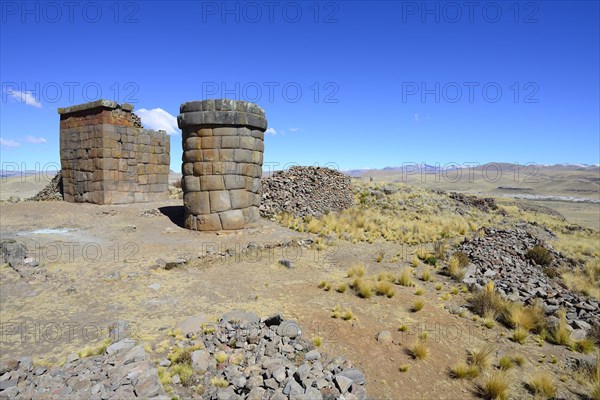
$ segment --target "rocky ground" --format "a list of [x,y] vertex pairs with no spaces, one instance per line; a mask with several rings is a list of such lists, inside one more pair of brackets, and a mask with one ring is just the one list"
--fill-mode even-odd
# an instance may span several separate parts
[[[315,349],[312,343],[302,337],[302,328],[295,321],[285,320],[279,313],[263,319],[252,313],[235,311],[224,314],[217,324],[203,317],[190,317],[177,324],[177,350],[168,358],[161,359],[158,366],[150,361],[143,347],[130,338],[124,338],[107,346],[99,355],[82,358],[76,353],[68,354],[65,365],[49,367],[35,366],[31,357],[3,360],[0,365],[0,398],[5,399],[121,399],[126,398],[157,399],[169,399],[158,375],[168,376],[168,392],[185,398],[218,399],[286,399],[311,400],[339,398],[366,400],[365,375],[342,357],[329,357]],[[111,336],[121,337],[130,333],[127,322],[115,326]]]
[[[525,383],[536,372],[549,373],[557,388],[556,398],[583,399],[590,391],[574,369],[596,357],[577,353],[564,346],[535,342],[531,335],[522,346],[510,339],[510,330],[499,324],[488,330],[468,309],[468,295],[439,269],[423,264],[410,268],[414,247],[382,240],[356,243],[294,232],[264,219],[255,227],[236,232],[201,233],[182,228],[183,211],[180,199],[160,203],[114,206],[76,205],[59,202],[1,203],[2,251],[6,264],[0,266],[0,312],[2,317],[0,395],[9,398],[48,389],[33,398],[109,398],[119,391],[121,397],[179,396],[183,398],[249,396],[252,391],[288,399],[291,392],[328,397],[361,398],[367,390],[370,398],[384,399],[421,398],[478,398],[477,381],[453,379],[447,371],[474,349],[490,344],[495,350],[491,368],[482,377],[498,369],[500,355],[522,355],[526,364],[511,371],[511,398],[533,398]],[[536,244],[547,246],[559,266],[571,264],[541,240],[552,232],[530,230],[529,226],[521,228],[496,228],[463,243],[459,248],[471,257],[469,286],[479,287],[492,278],[506,296],[517,295],[523,301],[557,299],[562,306],[574,306],[578,318],[570,320],[575,333],[595,313],[592,300],[576,297],[526,257],[526,248]],[[367,279],[377,282],[377,276],[409,269],[418,288],[394,284],[395,296],[359,297],[350,289],[338,293],[338,285],[352,283],[346,272],[356,263],[364,264]],[[85,336],[85,327],[109,328],[117,320],[128,321],[133,328],[129,334],[111,335],[122,351],[82,357],[78,354],[84,347],[101,345],[106,335]],[[250,329],[242,329],[224,316],[233,310],[247,310]],[[428,356],[421,360],[411,355],[410,347],[427,335]],[[291,338],[278,328],[285,322],[302,330],[301,337]],[[349,320],[332,318],[332,309],[349,310]],[[256,317],[280,314],[287,316],[278,323]],[[49,328],[63,327],[62,335],[49,337]],[[455,201],[451,199],[441,212],[455,212]],[[397,189],[392,185],[380,188],[382,197]],[[332,290],[319,289],[320,280],[332,283]],[[412,311],[417,299],[425,303],[421,312]],[[518,278],[532,279],[533,293]],[[323,338],[322,347],[312,348],[315,337]],[[224,353],[228,362],[217,362],[216,354]],[[317,240],[326,246],[319,251],[315,246]],[[420,278],[428,270],[433,280]],[[460,203],[461,208],[478,206]],[[188,331],[190,320],[197,325]]]
[[[565,309],[568,323],[573,330],[571,334],[573,339],[583,339],[594,324],[600,325],[600,308],[597,300],[569,291],[560,279],[559,270],[563,268],[574,268],[575,262],[565,257],[553,249],[547,244],[524,229],[505,230],[486,228],[483,236],[464,241],[457,249],[467,255],[471,263],[467,268],[463,282],[480,291],[488,281],[493,281],[499,293],[512,301],[532,304],[536,299],[541,301],[547,314],[555,317],[560,307]],[[547,250],[552,260],[546,265],[540,265],[528,256],[527,251],[537,246]]]

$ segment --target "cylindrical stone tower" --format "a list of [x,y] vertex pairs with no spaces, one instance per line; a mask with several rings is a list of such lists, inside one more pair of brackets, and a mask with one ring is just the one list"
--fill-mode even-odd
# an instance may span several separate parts
[[264,145],[264,135],[267,125],[264,110],[255,104],[243,101],[220,99],[188,102],[181,105],[177,123],[182,131],[183,150],[182,165],[185,219],[185,228],[206,231],[240,229],[259,218],[260,193]]

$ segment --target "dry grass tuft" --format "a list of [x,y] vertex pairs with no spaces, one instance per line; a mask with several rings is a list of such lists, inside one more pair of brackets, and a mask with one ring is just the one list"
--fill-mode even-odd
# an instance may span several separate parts
[[504,371],[508,370],[514,367],[515,362],[514,361],[511,357],[505,355],[500,358],[498,362],[500,369]]
[[417,300],[413,305],[411,308],[412,313],[413,312],[417,312],[423,309],[425,302],[422,300]]
[[404,268],[401,272],[399,276],[398,275],[397,283],[402,286],[414,286],[414,282],[412,280],[412,273],[410,269],[406,268]]
[[542,332],[546,327],[546,317],[544,309],[540,302],[536,302],[531,306],[524,306],[519,303],[506,303],[505,312],[504,310],[503,318],[507,325],[514,328],[521,328],[527,331]]
[[341,318],[346,321],[350,320],[353,318],[353,314],[351,309],[347,309],[341,314]]
[[486,311],[483,316],[483,320],[482,321],[484,326],[489,329],[493,328],[495,326],[497,314],[492,310],[486,310]]
[[545,373],[539,371],[527,384],[527,385],[534,395],[544,398],[549,399],[554,397],[556,392],[556,388],[551,377]]
[[372,297],[373,293],[373,286],[370,281],[360,279],[356,279],[353,283],[353,288],[358,296],[362,298],[368,298]]
[[228,381],[225,378],[221,377],[214,377],[210,379],[210,384],[215,387],[220,388],[227,388],[229,385]]
[[448,262],[447,267],[447,274],[454,279],[458,281],[462,280],[465,274],[464,268],[460,266],[460,261],[455,257],[457,256],[453,255]]
[[351,278],[355,277],[360,278],[361,278],[365,275],[366,271],[366,267],[365,266],[361,264],[357,264],[357,265],[352,266],[347,272],[348,277]]
[[495,400],[506,400],[509,396],[509,390],[510,382],[508,377],[505,372],[494,372],[489,375],[485,377],[479,385],[478,384],[479,393],[484,399]]
[[312,342],[315,347],[321,347],[324,341],[323,337],[317,335],[312,338]]
[[97,345],[95,346],[87,346],[82,350],[78,352],[78,356],[81,358],[85,358],[87,357],[101,355],[105,353],[108,346],[112,343],[112,339],[105,339]]
[[432,277],[431,274],[431,272],[429,268],[424,268],[426,269],[422,272],[421,279],[422,280],[426,282],[430,281]]
[[193,383],[192,380],[194,372],[190,364],[186,363],[184,364],[176,364],[172,366],[170,372],[172,376],[179,375],[182,386],[189,386]]
[[479,374],[479,369],[475,366],[466,364],[465,362],[460,362],[450,369],[450,374],[453,378],[458,379],[472,379],[476,378]]
[[557,344],[564,345],[568,346],[571,342],[570,337],[570,332],[567,326],[566,315],[566,311],[561,308],[558,313],[559,322],[557,324],[552,330],[551,328],[550,336],[552,341]]
[[495,290],[493,282],[488,282],[484,290],[479,291],[476,293],[469,299],[470,307],[474,312],[480,316],[484,316],[488,312],[493,312],[497,315],[503,315],[507,307],[507,302],[501,298],[501,297]]
[[596,349],[595,341],[591,339],[587,338],[585,338],[574,342],[573,347],[577,352],[585,354],[589,354],[595,351]]
[[215,353],[214,357],[217,362],[217,363],[222,364],[226,362],[228,358],[227,354],[225,352],[221,351],[218,351],[220,352]]
[[408,351],[411,356],[415,359],[420,359],[422,360],[427,358],[430,352],[430,350],[424,340],[418,340],[412,344],[409,348]]
[[380,263],[385,257],[385,251],[383,249],[379,249],[376,254],[376,258],[375,256],[376,262]]
[[336,291],[339,293],[344,293],[347,289],[347,284],[345,283],[341,283],[336,287]]
[[388,281],[380,281],[376,283],[375,287],[375,291],[377,295],[384,296],[384,295],[390,298],[394,296],[395,293],[394,284]]
[[471,350],[469,352],[468,358],[469,364],[478,368],[481,370],[485,370],[491,365],[493,349],[491,345],[485,345],[485,346]]
[[380,272],[377,277],[377,280],[380,281],[385,281],[392,282],[392,284],[395,280],[395,277],[393,273],[387,272]]
[[525,358],[521,355],[516,355],[512,357],[512,358],[515,364],[520,367],[524,365],[525,363]]
[[402,364],[404,365],[400,365],[399,370],[401,372],[406,372],[410,369],[410,365],[408,364]]
[[518,327],[514,329],[514,330],[511,337],[512,340],[520,344],[524,344],[526,339],[528,335],[528,331],[526,329],[519,327]]

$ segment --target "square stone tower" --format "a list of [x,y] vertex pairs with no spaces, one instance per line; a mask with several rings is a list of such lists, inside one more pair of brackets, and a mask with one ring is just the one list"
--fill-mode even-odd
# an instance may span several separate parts
[[170,140],[165,131],[157,131],[142,129],[139,117],[134,114],[132,105],[125,103],[121,105],[113,101],[99,100],[98,101],[57,109],[60,116],[60,151],[64,192],[64,200],[77,203],[84,202],[99,204],[121,204],[139,202],[161,201],[169,199],[168,182],[170,158]]

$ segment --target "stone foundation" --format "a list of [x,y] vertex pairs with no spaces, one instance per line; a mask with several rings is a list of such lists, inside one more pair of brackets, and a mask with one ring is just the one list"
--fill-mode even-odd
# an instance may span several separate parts
[[264,135],[267,125],[264,111],[258,106],[247,102],[222,99],[190,102],[181,105],[178,124],[182,131],[183,149],[183,161],[182,165],[185,219],[185,228],[206,231],[240,229],[259,218],[260,194],[264,144]]
[[99,204],[120,204],[140,202],[169,200],[168,183],[170,156],[170,140],[166,132],[142,129],[137,116],[132,113],[133,106],[126,103],[120,105],[113,101],[100,100],[94,102],[58,109],[60,116],[60,149],[64,195],[64,200],[77,203],[84,202]]

